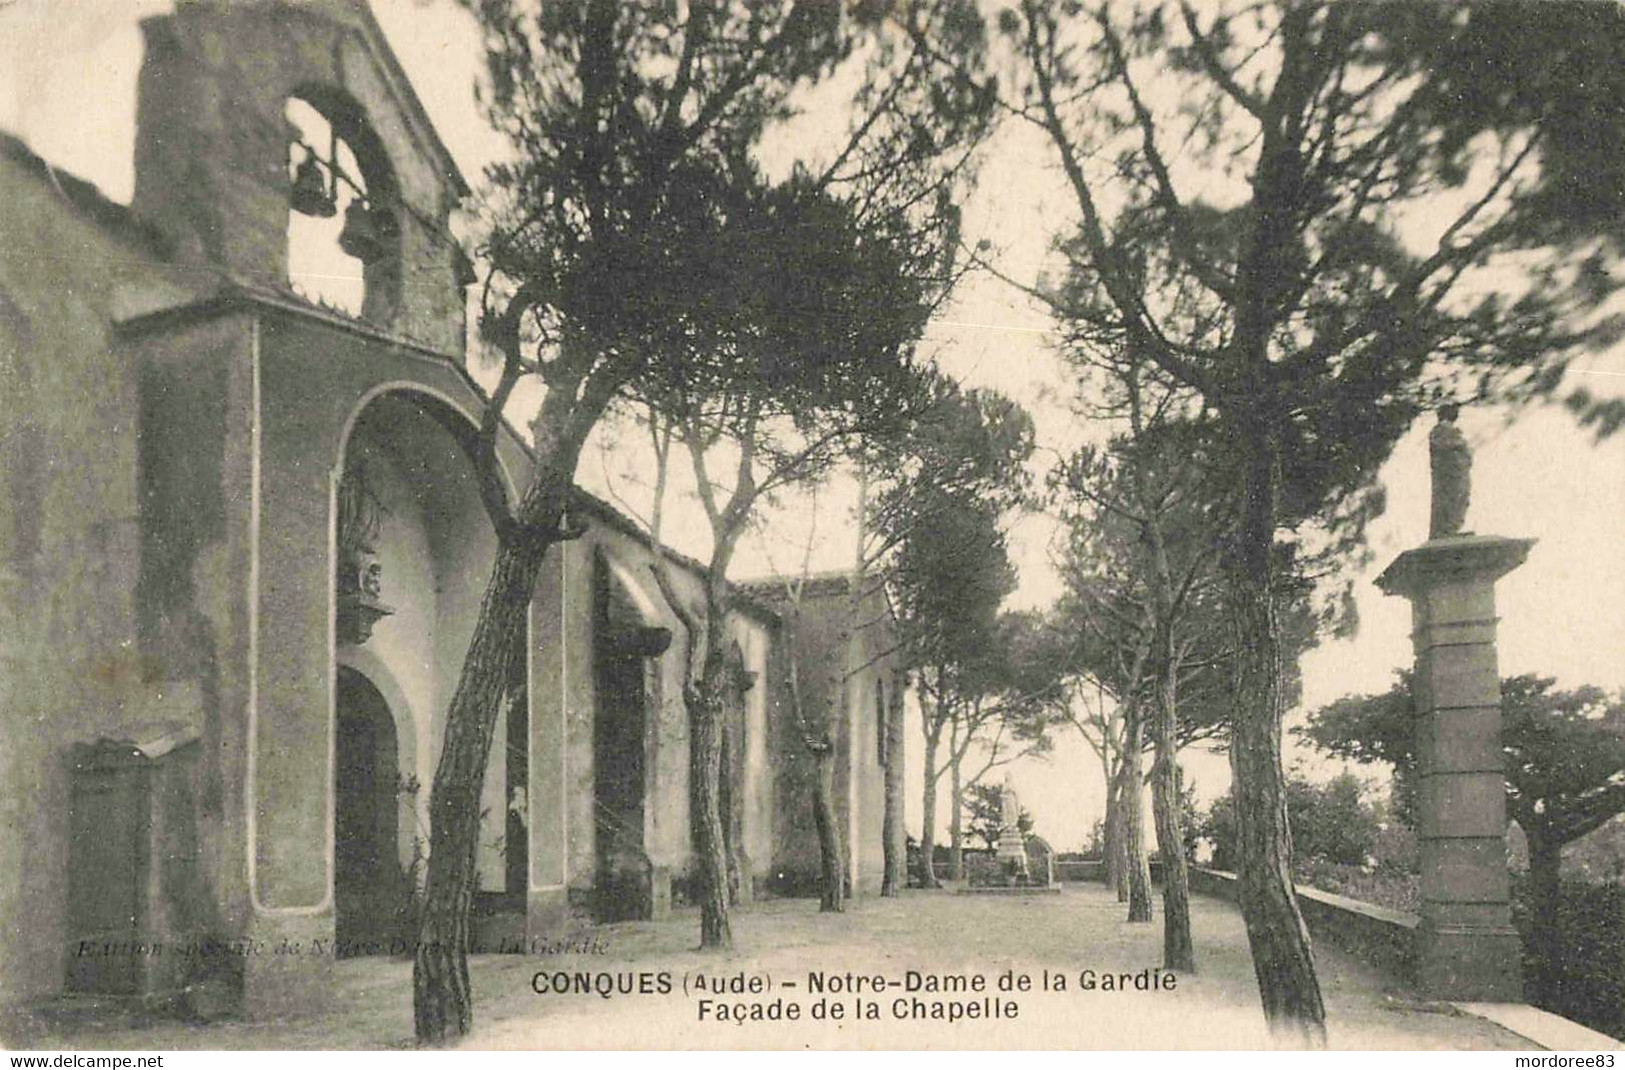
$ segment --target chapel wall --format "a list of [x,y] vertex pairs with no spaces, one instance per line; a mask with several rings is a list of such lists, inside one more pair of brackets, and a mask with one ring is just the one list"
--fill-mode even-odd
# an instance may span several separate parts
[[136,639],[137,430],[131,418],[138,390],[136,375],[114,346],[109,315],[120,283],[139,271],[143,250],[121,241],[73,211],[42,173],[7,151],[0,154],[0,249],[0,379],[7,399],[0,407],[0,491],[7,503],[0,511],[0,770],[0,918],[0,1004],[58,989],[63,979],[68,784],[63,752],[68,743],[119,718],[146,675]]

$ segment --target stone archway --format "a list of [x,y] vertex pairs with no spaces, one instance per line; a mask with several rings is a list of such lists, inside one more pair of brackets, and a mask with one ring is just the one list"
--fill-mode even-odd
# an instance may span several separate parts
[[339,956],[387,953],[406,914],[409,884],[398,858],[399,819],[398,815],[399,749],[393,716],[384,697],[366,677],[353,669],[340,667],[336,683],[336,706],[334,784],[334,897],[336,946]]
[[[444,717],[457,683],[496,551],[496,538],[481,499],[472,455],[477,428],[466,414],[445,398],[407,383],[381,385],[362,399],[349,422],[334,472],[334,662],[360,671],[393,711],[398,732],[400,789],[395,807],[401,911],[407,909],[417,876],[412,861],[428,852],[428,801],[444,732]],[[528,676],[521,670],[502,709],[484,778],[473,909],[477,933],[522,917],[528,849],[526,828],[514,810],[528,780]],[[343,845],[335,843],[335,872],[346,864]]]

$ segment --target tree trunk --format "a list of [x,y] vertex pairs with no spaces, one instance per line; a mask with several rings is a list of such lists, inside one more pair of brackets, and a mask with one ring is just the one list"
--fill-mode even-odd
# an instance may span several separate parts
[[726,874],[727,902],[730,907],[740,905],[742,878],[740,862],[738,799],[735,781],[735,765],[733,720],[737,710],[736,703],[742,696],[731,690],[726,710],[727,722],[721,727],[720,738],[719,785],[727,788],[719,793],[719,814],[722,828]]
[[844,911],[845,869],[837,815],[834,803],[836,763],[835,747],[826,738],[825,745],[816,752],[817,773],[815,807],[815,825],[820,848],[821,870],[820,913],[838,913]]
[[1247,461],[1242,529],[1226,571],[1228,601],[1236,637],[1234,700],[1231,759],[1238,831],[1239,905],[1244,919],[1266,1021],[1273,1034],[1322,1048],[1326,1040],[1324,1006],[1314,966],[1309,935],[1297,903],[1291,872],[1291,844],[1281,759],[1283,702],[1279,622],[1276,609],[1271,558],[1274,535],[1275,465],[1268,437],[1256,431],[1249,436],[1253,454]]
[[897,673],[884,712],[885,750],[883,832],[884,866],[881,890],[882,897],[898,897],[906,883],[906,843],[904,801],[904,713],[905,677]]
[[1108,778],[1104,836],[1108,886],[1114,890],[1119,903],[1127,903],[1129,896],[1128,870],[1124,839],[1121,787],[1121,768],[1118,773]]
[[1128,858],[1123,851],[1123,784],[1123,769],[1107,775],[1107,815],[1103,824],[1102,836],[1105,841],[1102,845],[1107,865],[1107,887],[1114,890],[1119,903],[1128,903]]
[[728,612],[725,576],[733,545],[733,534],[716,528],[716,545],[706,575],[704,617],[699,619],[678,594],[662,561],[649,566],[665,601],[684,628],[681,692],[689,723],[689,821],[693,860],[693,897],[698,901],[701,917],[700,950],[724,950],[732,947],[729,907],[729,838],[724,823],[722,785],[728,716],[740,682],[735,665],[730,665],[726,624]]
[[1153,770],[1153,811],[1163,878],[1164,926],[1164,969],[1191,972],[1196,968],[1190,924],[1189,877],[1181,826],[1175,738],[1176,709],[1172,673],[1168,671],[1160,682],[1154,733],[1156,749]]
[[952,809],[950,815],[950,842],[949,879],[956,881],[963,880],[963,821],[962,774],[959,758],[954,758],[951,768],[950,794]]
[[1560,875],[1562,844],[1554,838],[1539,831],[1540,826],[1531,822],[1535,831],[1525,829],[1529,853],[1527,939],[1534,953],[1534,972],[1530,979],[1536,1000],[1549,1001],[1554,994],[1559,956],[1559,912],[1561,892]]
[[845,868],[841,856],[841,844],[834,800],[835,764],[835,747],[827,726],[815,730],[808,720],[801,687],[797,657],[799,607],[786,622],[790,700],[805,747],[813,757],[815,766],[814,789],[814,819],[820,858],[821,911],[839,912],[844,909]]
[[[725,671],[721,650],[707,651],[703,677],[685,693],[690,725],[690,780],[691,832],[695,858],[696,894],[701,911],[701,949],[728,949],[733,945],[728,915],[728,873],[725,838],[720,809],[719,790],[723,741],[722,719],[725,713],[726,699],[722,679]],[[720,618],[713,617],[708,632],[721,633]]]
[[939,741],[937,736],[928,732],[925,739],[924,764],[925,772],[922,805],[922,831],[920,839],[919,881],[922,888],[936,888],[941,886],[934,873],[933,859],[935,840],[936,806],[937,800],[936,759]]
[[474,1020],[467,964],[469,912],[474,893],[481,793],[494,730],[515,658],[523,657],[528,610],[550,542],[535,537],[501,542],[447,716],[444,741],[430,793],[430,849],[413,974],[414,1029],[419,1043],[438,1043],[469,1032]]
[[[842,699],[847,751],[848,779],[855,783],[858,773],[854,743],[862,721],[860,678],[866,662],[866,644],[861,640],[864,596],[868,510],[868,468],[860,456],[858,464],[857,530],[854,545],[853,567],[848,578],[845,613],[841,623],[839,643],[844,655],[844,664],[836,682]],[[834,825],[833,774],[830,781],[828,820],[832,829],[829,842],[839,857],[843,894],[857,895],[855,880],[861,841],[859,830],[850,813],[847,835],[853,842],[843,846],[841,837]],[[821,912],[840,912],[845,908],[842,899],[826,893],[821,902]],[[858,807],[857,797],[849,796],[849,807]],[[876,688],[884,690],[876,674]],[[885,732],[884,724],[876,726],[881,732]],[[820,775],[820,792],[824,781]]]
[[1128,921],[1132,923],[1149,923],[1152,919],[1152,895],[1144,828],[1143,783],[1143,723],[1139,710],[1131,708],[1127,714],[1121,770],[1121,782],[1119,803],[1128,881]]
[[[1239,904],[1244,918],[1265,1015],[1272,1032],[1295,1034],[1308,1044],[1324,1045],[1324,1009],[1313,962],[1309,935],[1298,907],[1290,869],[1291,848],[1280,754],[1280,721],[1257,713],[1270,702],[1275,685],[1262,679],[1256,667],[1247,673],[1249,682],[1237,699],[1252,698],[1253,715],[1238,717],[1233,729],[1232,764],[1238,831]],[[1238,660],[1253,662],[1263,659],[1244,646]]]
[[1102,747],[1100,752],[1106,795],[1103,825],[1103,857],[1105,864],[1105,878],[1107,886],[1115,891],[1118,903],[1127,903],[1129,894],[1128,879],[1123,829],[1120,784],[1121,763],[1119,754],[1118,769],[1114,771],[1112,757],[1115,734],[1115,716],[1105,721],[1102,727]]

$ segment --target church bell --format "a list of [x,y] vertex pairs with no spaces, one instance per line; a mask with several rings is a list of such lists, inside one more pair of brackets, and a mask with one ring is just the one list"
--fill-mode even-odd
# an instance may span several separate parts
[[332,217],[336,212],[336,203],[324,180],[321,169],[313,156],[307,156],[297,167],[290,195],[291,208],[303,214],[323,218]]
[[384,231],[387,221],[379,210],[370,208],[361,199],[351,200],[346,210],[343,228],[338,239],[339,246],[345,253],[366,263],[370,263],[382,257],[385,251]]

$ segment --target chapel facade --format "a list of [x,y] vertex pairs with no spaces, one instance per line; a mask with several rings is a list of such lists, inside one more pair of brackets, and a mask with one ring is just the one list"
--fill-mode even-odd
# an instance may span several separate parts
[[[487,397],[465,367],[466,291],[474,273],[447,226],[468,188],[362,0],[188,0],[144,23],[133,203],[117,204],[0,133],[0,350],[10,382],[0,416],[0,470],[8,494],[0,582],[0,1003],[72,993],[139,997],[211,986],[266,1014],[323,996],[318,973],[334,955],[400,951],[428,841],[428,800],[449,703],[496,549],[469,456]],[[575,503],[589,533],[551,551],[531,603],[524,663],[510,684],[484,781],[475,950],[525,948],[591,921],[660,917],[682,898],[690,861],[687,725],[680,694],[680,625],[651,581],[649,565],[664,557],[681,592],[701,603],[698,569],[585,492]],[[817,870],[813,761],[784,707],[788,657],[782,603],[741,589],[730,628],[748,685],[730,714],[723,800],[744,896],[809,890]],[[804,672],[835,731],[852,887],[870,893],[880,884],[881,787],[884,698],[898,677],[877,631],[852,673]],[[349,299],[318,300],[289,282],[296,233],[326,226],[356,277]],[[526,485],[532,461],[525,440],[504,426],[497,454],[509,494]],[[809,613],[845,598],[838,583],[810,588]]]

